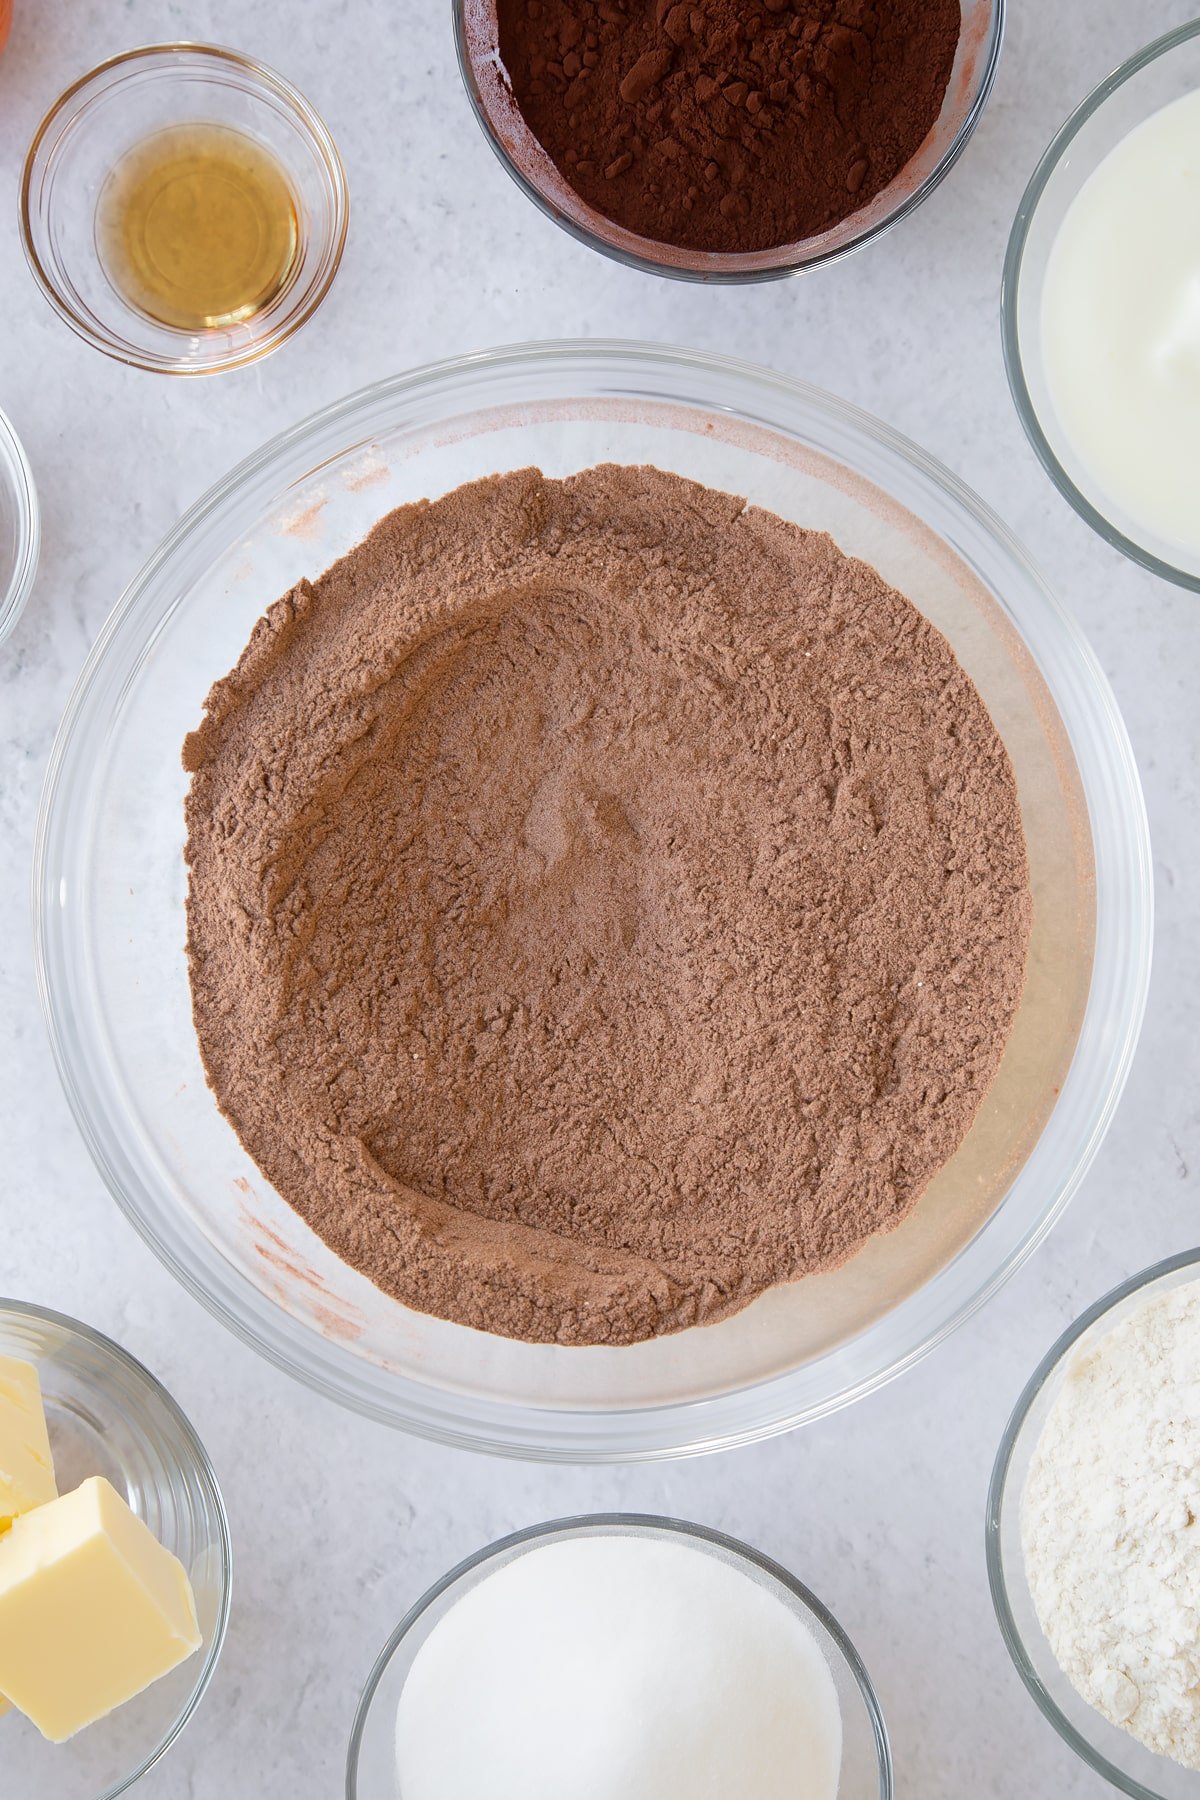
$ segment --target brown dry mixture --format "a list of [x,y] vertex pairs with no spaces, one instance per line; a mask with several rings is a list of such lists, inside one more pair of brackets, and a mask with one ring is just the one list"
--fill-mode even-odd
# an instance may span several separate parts
[[995,1075],[1022,988],[1030,905],[1020,812],[1010,763],[978,694],[941,636],[869,567],[780,518],[656,469],[603,466],[559,483],[527,469],[392,512],[351,555],[273,605],[187,743],[188,941],[196,1030],[217,1100],[261,1170],[336,1253],[407,1305],[494,1333],[565,1344],[624,1344],[726,1316],[773,1284],[834,1266],[902,1219],[961,1141]]
[[497,0],[498,44],[517,107],[563,176],[588,204],[626,229],[661,242],[705,251],[746,252],[801,241],[833,226],[875,197],[911,161],[938,119],[951,75],[962,24],[960,0]]

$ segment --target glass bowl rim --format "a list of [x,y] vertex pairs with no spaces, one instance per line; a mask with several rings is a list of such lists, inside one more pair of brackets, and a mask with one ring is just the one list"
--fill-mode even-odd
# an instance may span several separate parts
[[18,553],[12,578],[0,599],[0,645],[16,626],[33,588],[39,560],[41,539],[40,510],[35,481],[29,459],[20,438],[6,413],[0,408],[0,452],[16,474],[13,488],[17,509],[18,533]]
[[[760,1441],[838,1409],[908,1370],[976,1312],[1035,1250],[1076,1191],[1102,1140],[1128,1075],[1145,1008],[1151,960],[1153,894],[1148,825],[1133,753],[1113,695],[1085,636],[1004,523],[944,465],[871,414],[813,385],[722,354],[635,342],[585,339],[542,342],[468,353],[372,383],[273,436],[192,505],[142,566],[104,623],[68,699],[46,769],[32,860],[36,979],[51,1047],[71,1110],[101,1177],[131,1224],[187,1290],[241,1339],[293,1377],[363,1414],[439,1442],[527,1459],[582,1463],[664,1460]],[[325,1345],[297,1350],[289,1316],[271,1302],[247,1310],[214,1283],[209,1269],[178,1248],[125,1184],[76,1071],[74,1002],[59,991],[61,925],[55,900],[59,882],[57,817],[79,775],[76,738],[87,721],[92,688],[131,615],[154,615],[154,631],[187,596],[177,593],[166,610],[153,592],[164,568],[241,489],[251,490],[295,453],[331,455],[323,435],[385,403],[392,405],[474,374],[587,364],[632,375],[723,375],[742,384],[745,404],[789,401],[852,430],[934,483],[946,502],[963,511],[1017,567],[1037,597],[1037,620],[1070,666],[1059,674],[1056,700],[1079,727],[1099,735],[1105,778],[1116,783],[1120,875],[1109,877],[1115,905],[1132,919],[1134,941],[1123,953],[1120,996],[1109,1000],[1103,1046],[1092,1050],[1102,1102],[1091,1114],[1055,1196],[982,1279],[973,1271],[969,1292],[951,1296],[898,1352],[842,1382],[835,1392],[797,1406],[789,1391],[794,1368],[714,1399],[541,1414],[523,1405],[449,1396],[404,1378],[400,1403],[366,1392],[330,1361]],[[1021,637],[1039,668],[1048,645],[1035,650],[1027,607]],[[1078,1049],[1061,1093],[1082,1091]],[[761,1397],[753,1419],[731,1417],[751,1393]],[[973,1239],[936,1281],[972,1252]],[[1100,826],[1088,816],[1095,842]]]
[[727,1553],[735,1561],[746,1562],[783,1588],[824,1628],[851,1672],[864,1702],[874,1738],[879,1778],[879,1800],[894,1800],[894,1770],[887,1726],[873,1682],[854,1643],[829,1608],[803,1582],[775,1560],[734,1536],[704,1525],[667,1516],[635,1512],[608,1511],[591,1514],[568,1515],[515,1531],[473,1552],[433,1583],[407,1611],[374,1662],[357,1705],[347,1756],[346,1800],[358,1800],[358,1765],[365,1726],[384,1674],[405,1638],[432,1605],[490,1561],[537,1542],[584,1535],[629,1532],[635,1535],[672,1534]]
[[1029,390],[1020,343],[1017,312],[1030,231],[1046,190],[1078,134],[1120,88],[1158,60],[1200,36],[1200,19],[1194,19],[1160,36],[1125,60],[1093,89],[1068,116],[1043,153],[1019,203],[1006,250],[1001,287],[1001,333],[1004,361],[1011,395],[1025,435],[1051,481],[1073,509],[1102,540],[1136,564],[1184,589],[1200,593],[1200,573],[1191,573],[1173,565],[1121,531],[1078,487],[1053,449]]
[[[272,353],[304,326],[323,303],[338,272],[347,237],[349,218],[349,186],[344,163],[328,125],[304,95],[285,77],[252,56],[231,48],[187,39],[139,45],[104,59],[71,83],[49,107],[35,131],[23,163],[19,194],[20,234],[25,257],[40,290],[59,317],[87,344],[125,365],[182,378],[198,378],[244,367]],[[299,309],[288,313],[262,338],[201,365],[181,364],[164,357],[154,359],[111,341],[92,329],[60,291],[43,264],[34,241],[31,211],[31,196],[35,163],[52,128],[86,89],[102,85],[115,70],[145,58],[180,56],[232,67],[281,99],[316,150],[333,190],[334,215],[316,281]]]
[[1082,1312],[1054,1341],[1023,1388],[1002,1435],[989,1484],[985,1522],[985,1548],[989,1587],[995,1615],[1006,1648],[1020,1678],[1042,1714],[1071,1749],[1096,1772],[1133,1800],[1161,1800],[1161,1796],[1112,1764],[1070,1720],[1043,1686],[1013,1615],[1001,1541],[1001,1523],[1013,1457],[1031,1411],[1043,1389],[1080,1340],[1098,1322],[1132,1296],[1183,1269],[1194,1268],[1200,1275],[1200,1247],[1169,1256],[1117,1284]]
[[54,1309],[0,1295],[0,1316],[9,1315],[49,1325],[80,1339],[118,1363],[139,1382],[147,1387],[178,1429],[190,1455],[196,1473],[210,1500],[220,1560],[220,1601],[211,1641],[185,1706],[151,1753],[130,1773],[98,1795],[98,1800],[116,1800],[150,1771],[170,1751],[198,1709],[212,1681],[226,1639],[231,1611],[233,1571],[232,1539],[225,1502],[211,1459],[187,1415],[162,1382],[122,1345],[88,1324]]
[[[979,123],[994,88],[1006,30],[1007,0],[988,0],[991,16],[986,52],[975,95],[949,146],[923,181],[883,217],[839,244],[810,257],[801,256],[763,268],[743,265],[769,252],[697,252],[707,259],[701,268],[678,267],[653,254],[655,240],[639,239],[646,251],[637,251],[606,242],[602,236],[564,214],[522,170],[495,133],[477,89],[465,28],[465,0],[451,0],[456,55],[461,78],[472,112],[494,154],[521,192],[548,218],[578,242],[626,267],[665,278],[712,285],[740,285],[792,278],[839,261],[876,240],[904,220],[933,193],[957,163]],[[811,240],[799,240],[796,250]]]

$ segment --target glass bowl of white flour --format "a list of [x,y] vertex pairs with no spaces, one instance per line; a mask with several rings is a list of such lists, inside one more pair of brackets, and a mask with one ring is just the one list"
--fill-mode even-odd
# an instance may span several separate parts
[[1200,1800],[1200,1249],[1155,1265],[1105,1296],[1072,1325],[1043,1360],[1017,1404],[1000,1446],[989,1495],[986,1531],[989,1578],[1000,1629],[1019,1673],[1046,1718],[1089,1765],[1134,1800]]

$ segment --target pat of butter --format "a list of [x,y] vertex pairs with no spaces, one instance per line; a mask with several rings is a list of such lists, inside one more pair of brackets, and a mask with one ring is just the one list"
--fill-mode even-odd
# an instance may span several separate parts
[[92,1477],[70,1494],[23,1515],[0,1541],[0,1690],[50,1741],[61,1742],[135,1696],[196,1652],[202,1644],[190,1583],[182,1564],[158,1542],[106,1480]]
[[0,1357],[0,1534],[7,1530],[17,1516],[56,1498],[57,1491],[38,1374],[31,1364],[14,1358]]

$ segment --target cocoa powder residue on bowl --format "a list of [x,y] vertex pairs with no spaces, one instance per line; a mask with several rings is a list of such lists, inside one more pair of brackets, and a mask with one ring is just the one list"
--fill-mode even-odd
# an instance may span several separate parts
[[746,253],[802,241],[830,229],[878,195],[916,154],[938,119],[950,80],[962,26],[960,0],[675,0],[497,0],[498,47],[517,106],[563,177],[587,204],[625,229],[653,241],[705,252]]
[[261,1170],[336,1252],[405,1304],[491,1332],[558,1344],[624,1344],[726,1316],[773,1284],[834,1266],[902,1220],[965,1136],[995,1075],[1021,992],[1031,907],[1019,805],[1010,763],[980,698],[944,640],[907,600],[821,535],[660,470],[607,466],[558,482],[527,469],[391,513],[351,555],[273,605],[187,743],[188,954],[200,1051],[217,1100]]

